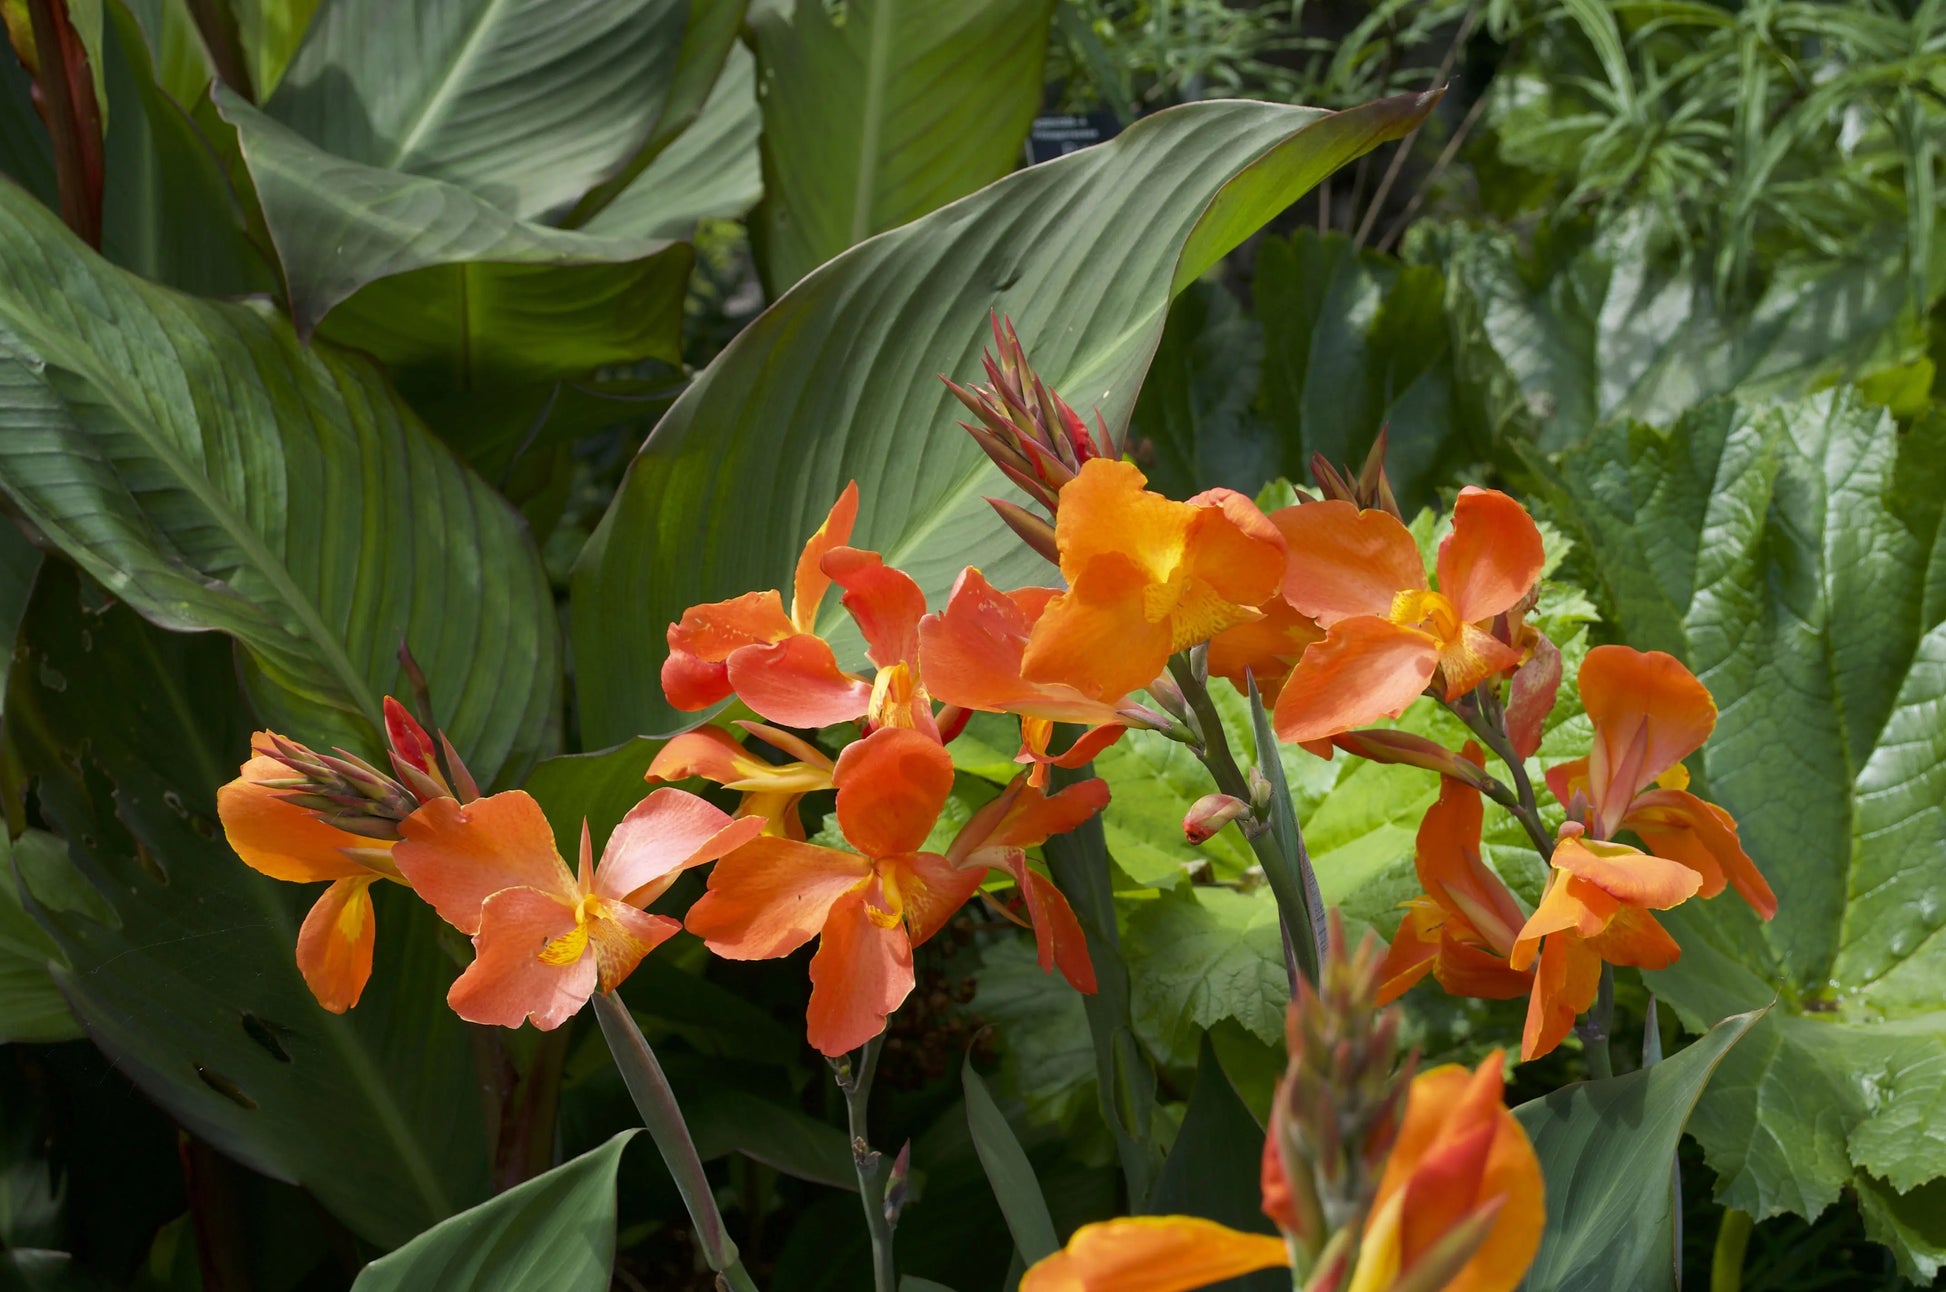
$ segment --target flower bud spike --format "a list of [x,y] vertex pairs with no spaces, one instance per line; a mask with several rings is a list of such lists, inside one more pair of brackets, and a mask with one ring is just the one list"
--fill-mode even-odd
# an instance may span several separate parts
[[1059,556],[1053,525],[1009,500],[990,497],[986,499],[1007,526],[1030,548],[1052,563],[1059,565]]
[[419,735],[424,736],[425,728],[436,728],[437,724],[431,700],[429,683],[425,674],[410,650],[407,642],[402,636],[397,653],[397,657],[418,709],[418,715],[423,724]]
[[888,1225],[896,1226],[903,1208],[909,1199],[911,1141],[908,1139],[897,1154],[887,1178],[883,1197],[884,1214]]
[[457,791],[456,797],[463,803],[472,801],[482,796],[476,781],[445,734],[441,732],[439,738],[447,769],[452,783]]
[[1231,796],[1213,792],[1197,800],[1190,808],[1183,819],[1183,830],[1186,840],[1193,845],[1201,845],[1220,832],[1225,825],[1247,817],[1251,811],[1250,804]]

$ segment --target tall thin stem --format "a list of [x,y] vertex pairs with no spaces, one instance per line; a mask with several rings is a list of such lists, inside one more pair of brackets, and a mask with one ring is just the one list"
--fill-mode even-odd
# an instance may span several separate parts
[[896,1292],[898,1282],[893,1244],[893,1227],[885,1209],[885,1186],[888,1169],[882,1154],[871,1149],[868,1135],[867,1114],[870,1093],[884,1037],[883,1032],[865,1044],[854,1068],[848,1058],[835,1061],[836,1077],[845,1098],[854,1167],[871,1242],[875,1292]]
[[1740,1292],[1746,1251],[1753,1227],[1753,1216],[1748,1212],[1732,1208],[1725,1211],[1720,1221],[1712,1258],[1710,1292]]
[[742,1264],[736,1245],[729,1236],[700,1159],[673,1092],[649,1044],[620,998],[610,993],[597,993],[592,1001],[605,1038],[632,1097],[688,1209],[698,1244],[711,1268],[719,1274],[718,1285],[730,1292],[757,1292],[757,1285]]

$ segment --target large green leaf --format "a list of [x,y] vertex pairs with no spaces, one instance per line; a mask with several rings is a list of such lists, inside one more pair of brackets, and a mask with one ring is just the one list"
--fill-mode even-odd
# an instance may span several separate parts
[[215,790],[235,773],[251,727],[229,652],[216,636],[162,633],[94,590],[84,594],[70,566],[49,562],[30,608],[9,701],[9,721],[43,816],[62,838],[82,900],[46,901],[51,886],[28,875],[28,907],[60,947],[53,977],[87,1033],[120,1070],[194,1135],[267,1175],[303,1184],[362,1238],[390,1247],[483,1194],[486,1172],[479,1089],[466,1030],[442,999],[455,971],[432,912],[394,886],[380,885],[375,973],[357,1009],[339,1017],[319,1009],[294,967],[299,920],[318,889],[277,882],[247,869],[223,840],[215,809]]
[[1780,265],[1763,297],[1741,309],[1718,305],[1706,279],[1657,262],[1647,221],[1619,223],[1584,239],[1569,229],[1545,228],[1536,236],[1533,256],[1522,257],[1513,234],[1457,232],[1427,238],[1426,248],[1449,272],[1449,288],[1464,327],[1482,327],[1541,423],[1541,444],[1551,450],[1566,448],[1612,417],[1668,420],[1707,397],[1738,390],[1748,396],[1795,396],[1900,360],[1923,342],[1900,311],[1907,297],[1903,248],[1854,260]]
[[1123,952],[1135,968],[1132,1010],[1136,1028],[1162,1061],[1189,1068],[1196,1064],[1201,1033],[1222,1019],[1233,1018],[1268,1045],[1281,1036],[1289,990],[1276,902],[1266,887],[1243,893],[1220,887],[1191,887],[1178,892],[1164,892],[1129,909]]
[[0,1044],[19,1042],[53,1042],[83,1035],[51,975],[51,965],[61,959],[59,947],[27,912],[20,893],[37,873],[44,877],[42,901],[66,899],[77,906],[92,894],[84,884],[64,883],[73,873],[63,860],[63,844],[45,831],[31,830],[10,841],[0,827]]
[[762,92],[764,201],[757,223],[769,287],[779,293],[849,247],[945,205],[1012,170],[1043,93],[1041,77],[1053,0],[849,0],[839,15],[822,0],[797,0],[793,9],[762,12],[753,21]]
[[320,11],[265,109],[271,116],[329,154],[373,168],[445,181],[479,196],[516,219],[529,219],[563,208],[623,163],[649,135],[668,95],[689,10],[688,0],[429,0],[401,6],[388,0],[335,0]]
[[616,1177],[622,1154],[636,1131],[620,1132],[602,1145],[435,1226],[398,1250],[366,1266],[353,1285],[354,1292],[523,1292],[544,1287],[551,1292],[608,1292],[615,1250]]
[[1684,905],[1666,918],[1685,952],[1653,985],[1693,1026],[1761,1004],[1780,991],[1784,1002],[1729,1058],[1692,1124],[1722,1180],[1724,1201],[1761,1217],[1788,1210],[1814,1217],[1849,1186],[1865,1201],[1869,1232],[1894,1246],[1907,1270],[1928,1277],[1946,1258],[1946,1222],[1921,1227],[1896,1219],[1897,1197],[1946,1178],[1946,952],[1946,810],[1946,544],[1940,541],[1946,486],[1946,420],[1934,413],[1905,431],[1848,393],[1829,393],[1777,408],[1713,401],[1664,430],[1625,424],[1606,429],[1570,461],[1564,487],[1617,625],[1631,643],[1681,654],[1716,695],[1720,725],[1698,762],[1709,795],[1737,817],[1746,846],[1780,897],[1778,917],[1763,925],[1734,897]]
[[226,631],[242,645],[245,681],[264,719],[308,743],[372,749],[381,696],[399,684],[398,645],[408,642],[431,680],[437,715],[483,782],[520,770],[556,739],[561,679],[552,597],[537,557],[514,512],[422,430],[370,362],[298,340],[289,326],[263,308],[196,301],[136,279],[93,256],[23,190],[0,183],[0,487],[48,539],[146,616],[167,628]]
[[1538,1292],[1585,1287],[1623,1287],[1644,1292],[1676,1288],[1680,1272],[1672,1182],[1677,1146],[1692,1109],[1727,1052],[1750,1030],[1762,1011],[1729,1016],[1682,1051],[1654,1066],[1605,1080],[1574,1084],[1513,1110],[1533,1142],[1546,1186],[1546,1221],[1540,1249],[1523,1285]]
[[936,374],[975,375],[989,308],[1012,316],[1039,371],[1078,406],[1124,424],[1172,298],[1248,234],[1344,161],[1411,128],[1431,106],[1423,96],[1389,100],[1336,114],[1241,101],[1195,104],[1153,115],[1108,143],[1013,175],[964,200],[859,246],[812,274],[745,329],[682,396],[650,437],[575,569],[573,628],[584,723],[591,743],[610,743],[676,724],[650,666],[666,628],[690,604],[777,585],[848,479],[858,478],[865,500],[855,541],[883,551],[937,597],[965,563],[983,564],[997,583],[1045,577],[980,498],[1001,480],[953,420],[954,403]]

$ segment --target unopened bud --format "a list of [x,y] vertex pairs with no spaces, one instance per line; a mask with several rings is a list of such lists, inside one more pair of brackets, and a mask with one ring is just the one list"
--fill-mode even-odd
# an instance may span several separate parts
[[1253,808],[1260,812],[1265,812],[1269,808],[1274,792],[1271,782],[1256,765],[1251,765],[1246,771],[1246,779],[1250,791]]
[[1478,763],[1429,739],[1399,730],[1367,728],[1348,731],[1331,737],[1332,744],[1347,752],[1375,762],[1401,764],[1420,767],[1463,782],[1483,792],[1489,792],[1499,787]]
[[1249,815],[1252,810],[1251,805],[1235,797],[1219,793],[1212,793],[1202,797],[1191,806],[1183,820],[1183,829],[1186,840],[1193,845],[1200,845],[1208,841],[1226,825]]
[[1031,549],[1055,565],[1059,566],[1059,555],[1054,526],[1045,519],[1010,501],[990,497],[986,499],[1007,526]]
[[903,1208],[909,1199],[910,1189],[910,1164],[911,1142],[908,1138],[895,1158],[887,1179],[884,1194],[884,1213],[888,1225],[896,1226]]

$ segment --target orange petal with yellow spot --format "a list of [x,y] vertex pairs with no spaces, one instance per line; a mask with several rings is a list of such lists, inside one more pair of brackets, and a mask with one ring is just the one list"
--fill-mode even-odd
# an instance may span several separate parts
[[543,956],[543,949],[557,946],[577,932],[576,907],[551,894],[518,886],[493,893],[484,904],[475,941],[476,957],[448,991],[448,1003],[461,1018],[474,1023],[516,1028],[529,1019],[541,1030],[553,1030],[579,1010],[597,987],[596,957],[582,953],[563,963]]
[[1551,860],[1553,866],[1600,888],[1623,904],[1640,908],[1669,909],[1694,896],[1702,884],[1701,876],[1694,870],[1678,862],[1644,853],[1625,845],[1565,835],[1558,840]]
[[[294,776],[286,764],[259,754],[242,766],[240,776],[218,789],[218,814],[230,846],[247,865],[272,878],[294,882],[334,881],[373,874],[373,868],[344,850],[381,851],[389,845],[335,828],[260,782]],[[266,742],[271,733],[259,732],[255,739]]]
[[482,906],[495,892],[524,886],[557,896],[571,907],[581,893],[555,846],[553,831],[537,801],[523,791],[505,791],[464,805],[447,798],[429,800],[401,823],[402,840],[394,847],[394,860],[410,885],[449,923],[469,934],[479,932]]
[[823,567],[823,558],[828,552],[849,543],[858,510],[858,489],[855,481],[848,483],[821,526],[806,543],[795,569],[791,621],[799,632],[812,633],[821,601],[832,580]]
[[1139,582],[1166,581],[1182,560],[1191,527],[1197,520],[1199,509],[1146,490],[1146,477],[1132,463],[1099,457],[1083,464],[1075,479],[1061,489],[1056,528],[1062,574],[1072,588],[1095,561],[1107,555],[1125,558],[1137,566]]
[[889,857],[921,850],[953,787],[952,757],[934,740],[913,729],[885,728],[846,747],[836,762],[833,779],[837,787],[836,812],[846,839],[868,857]]
[[606,904],[599,918],[590,920],[587,927],[590,952],[597,966],[597,987],[604,992],[612,991],[624,981],[647,955],[682,928],[681,922],[666,916],[647,913],[632,906],[610,902]]
[[1313,618],[1300,612],[1280,596],[1262,604],[1263,617],[1225,629],[1209,641],[1208,671],[1231,682],[1239,692],[1247,691],[1246,672],[1254,679],[1267,704],[1273,704],[1291,671],[1307,647],[1323,639],[1324,632]]
[[1478,623],[1495,617],[1517,606],[1538,582],[1545,560],[1541,535],[1527,511],[1514,499],[1496,490],[1468,486],[1462,489],[1454,506],[1452,530],[1440,545],[1436,562],[1440,591],[1451,601],[1461,622]]
[[1714,897],[1728,882],[1764,920],[1775,916],[1777,897],[1740,843],[1736,823],[1727,811],[1681,790],[1652,790],[1637,797],[1622,825],[1640,836],[1651,852],[1688,865],[1704,878],[1700,896]]
[[900,899],[911,945],[921,945],[937,933],[977,892],[984,875],[979,869],[959,869],[942,856],[931,853],[915,853],[893,859],[888,863]]
[[1289,1266],[1291,1254],[1281,1237],[1234,1230],[1210,1220],[1185,1216],[1134,1216],[1087,1224],[1076,1230],[1062,1250],[1036,1263],[1021,1280],[1020,1292],[1186,1292],[1256,1271]]
[[300,929],[296,950],[297,965],[317,1002],[329,1012],[341,1014],[356,1005],[370,976],[375,936],[375,914],[369,888],[378,877],[369,873],[334,881],[309,911]]
[[1461,623],[1455,635],[1443,644],[1439,659],[1440,678],[1448,702],[1454,701],[1483,682],[1518,666],[1522,653],[1471,623]]
[[831,1058],[858,1048],[884,1030],[886,1017],[904,1001],[914,986],[911,945],[904,927],[895,922],[888,928],[874,919],[867,905],[868,887],[846,895],[832,906],[810,966],[812,990],[807,1013],[807,1040],[821,1053]]
[[1358,617],[1334,623],[1323,640],[1307,649],[1280,693],[1275,706],[1275,726],[1280,739],[1296,743],[1321,740],[1384,717],[1397,717],[1427,687],[1437,665],[1438,653],[1432,637],[1373,617]]
[[1284,597],[1297,611],[1315,618],[1326,628],[1350,617],[1388,615],[1397,592],[1426,588],[1424,562],[1409,531],[1393,516],[1378,510],[1361,511],[1348,501],[1304,503],[1277,511],[1271,518],[1283,534],[1290,554],[1283,582]]
[[819,637],[799,633],[772,644],[747,647],[736,652],[728,662],[728,678],[736,694],[758,714],[787,726],[817,728],[855,720],[867,712],[872,692],[870,684],[842,670],[829,644]]
[[732,960],[766,959],[788,955],[817,935],[834,903],[871,879],[871,861],[857,854],[774,836],[761,836],[719,860],[709,876],[707,891],[690,907],[685,924],[690,932],[704,939],[713,953]]

